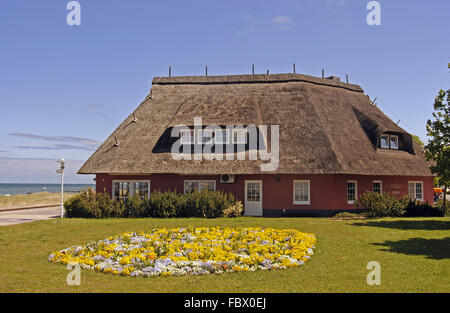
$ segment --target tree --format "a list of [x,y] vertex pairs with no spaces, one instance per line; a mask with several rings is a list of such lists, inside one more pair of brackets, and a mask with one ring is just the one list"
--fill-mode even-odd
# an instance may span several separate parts
[[429,139],[428,143],[425,147],[425,153],[427,160],[434,160],[434,165],[430,166],[431,171],[439,177],[439,185],[445,185],[443,205],[444,213],[446,210],[446,201],[447,189],[450,183],[450,89],[446,91],[441,90],[435,99],[433,117],[434,118],[427,121],[427,135]]

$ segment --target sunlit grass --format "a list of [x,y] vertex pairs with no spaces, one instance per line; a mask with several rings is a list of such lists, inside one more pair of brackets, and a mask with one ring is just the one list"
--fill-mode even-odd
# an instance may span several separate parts
[[[450,218],[425,218],[343,221],[320,218],[242,218],[203,219],[199,218],[181,219],[153,219],[149,218],[135,219],[57,219],[0,227],[0,292],[283,292],[450,292]],[[47,258],[51,252],[77,244],[81,244],[105,238],[110,235],[128,231],[145,230],[158,227],[214,226],[216,225],[273,227],[278,228],[292,228],[317,235],[317,244],[311,259],[300,267],[283,270],[180,277],[159,277],[143,278],[116,276],[85,270],[81,271],[81,286],[67,286],[65,277],[69,272],[64,265],[48,262]],[[366,268],[368,261],[378,261],[381,266],[381,286],[369,286],[366,282],[366,275],[370,272]]]
[[[9,208],[14,207],[46,205],[53,205],[61,203],[61,193],[56,193],[40,192],[38,193],[26,194],[22,194],[7,196],[3,196],[5,195],[0,196],[0,208]],[[66,200],[74,195],[74,193],[64,193],[64,200]]]

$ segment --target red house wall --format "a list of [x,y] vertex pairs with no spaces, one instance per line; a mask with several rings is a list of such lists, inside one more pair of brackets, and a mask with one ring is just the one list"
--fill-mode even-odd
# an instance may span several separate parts
[[[287,175],[283,174],[247,175],[237,175],[234,184],[221,184],[219,175],[210,176],[206,175],[153,174],[148,176],[140,175],[124,175],[116,176],[105,174],[97,174],[96,179],[96,192],[103,192],[112,193],[112,180],[150,180],[151,192],[157,190],[165,191],[167,190],[184,192],[184,180],[216,180],[216,190],[231,192],[244,204],[245,192],[245,180],[262,180],[263,215],[272,216],[281,215],[283,208],[288,214],[302,212],[317,213],[317,215],[328,215],[335,211],[356,209],[354,205],[347,203],[347,180],[357,180],[357,191],[358,195],[363,193],[367,190],[372,190],[373,180],[382,181],[382,193],[388,192],[402,196],[408,193],[408,181],[423,181],[424,200],[433,203],[433,177],[401,176],[376,176],[354,175]],[[310,205],[293,205],[293,180],[310,180]]]

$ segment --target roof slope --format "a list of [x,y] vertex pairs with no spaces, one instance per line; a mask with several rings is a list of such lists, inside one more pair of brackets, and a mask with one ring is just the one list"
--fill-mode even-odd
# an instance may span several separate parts
[[[80,174],[106,173],[111,174],[141,174],[164,173],[193,174],[249,174],[274,172],[261,172],[259,160],[210,161],[205,160],[179,161],[173,160],[170,153],[151,153],[154,147],[166,129],[178,125],[193,125],[194,117],[202,117],[204,125],[212,124],[225,125],[280,125],[280,163],[276,173],[293,174],[331,174],[338,173],[372,175],[391,175],[432,176],[419,146],[411,141],[411,136],[393,122],[376,107],[372,105],[360,86],[297,74],[272,74],[263,75],[201,76],[179,77],[157,77],[153,79],[151,93],[130,116],[125,119],[79,170]],[[399,132],[409,147],[410,153],[403,151],[382,151],[376,148],[376,142],[379,134],[386,131]],[[133,113],[137,120],[133,123]],[[119,143],[115,146],[115,137]]]

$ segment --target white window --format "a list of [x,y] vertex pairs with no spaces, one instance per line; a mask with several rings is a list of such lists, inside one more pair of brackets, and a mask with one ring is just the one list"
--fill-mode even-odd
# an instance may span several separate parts
[[232,136],[233,144],[247,144],[247,130],[245,129],[233,129],[232,132]]
[[386,149],[393,149],[398,150],[399,148],[399,139],[397,135],[382,134],[381,136],[381,140],[380,144],[381,148]]
[[373,192],[381,194],[382,192],[382,182],[380,181],[373,181]]
[[357,181],[347,181],[347,200],[348,204],[354,204],[354,202],[357,198]]
[[185,180],[184,183],[184,193],[189,193],[189,192],[206,190],[215,191],[216,189],[216,181],[214,180]]
[[212,130],[208,129],[204,129],[206,130],[198,130],[198,140],[199,144],[211,144],[212,142]]
[[257,181],[253,182],[247,182],[246,185],[246,201],[249,202],[260,202],[261,200],[261,182],[255,182]]
[[390,149],[398,149],[398,136],[394,135],[390,135]]
[[215,144],[229,144],[230,142],[229,134],[229,130],[227,129],[218,129],[220,130],[215,130]]
[[186,145],[193,144],[194,142],[194,134],[193,130],[184,129],[186,130],[180,130],[181,136],[181,143],[182,145]]
[[125,201],[127,198],[136,194],[142,199],[150,198],[150,181],[113,181],[113,190],[112,194],[115,199]]
[[294,191],[294,195],[293,204],[300,204],[309,205],[310,203],[310,181],[308,180],[294,180],[293,187]]
[[385,148],[388,149],[389,147],[389,135],[381,135],[381,148]]
[[421,181],[409,181],[408,184],[408,194],[411,199],[416,200],[423,200],[423,182]]

